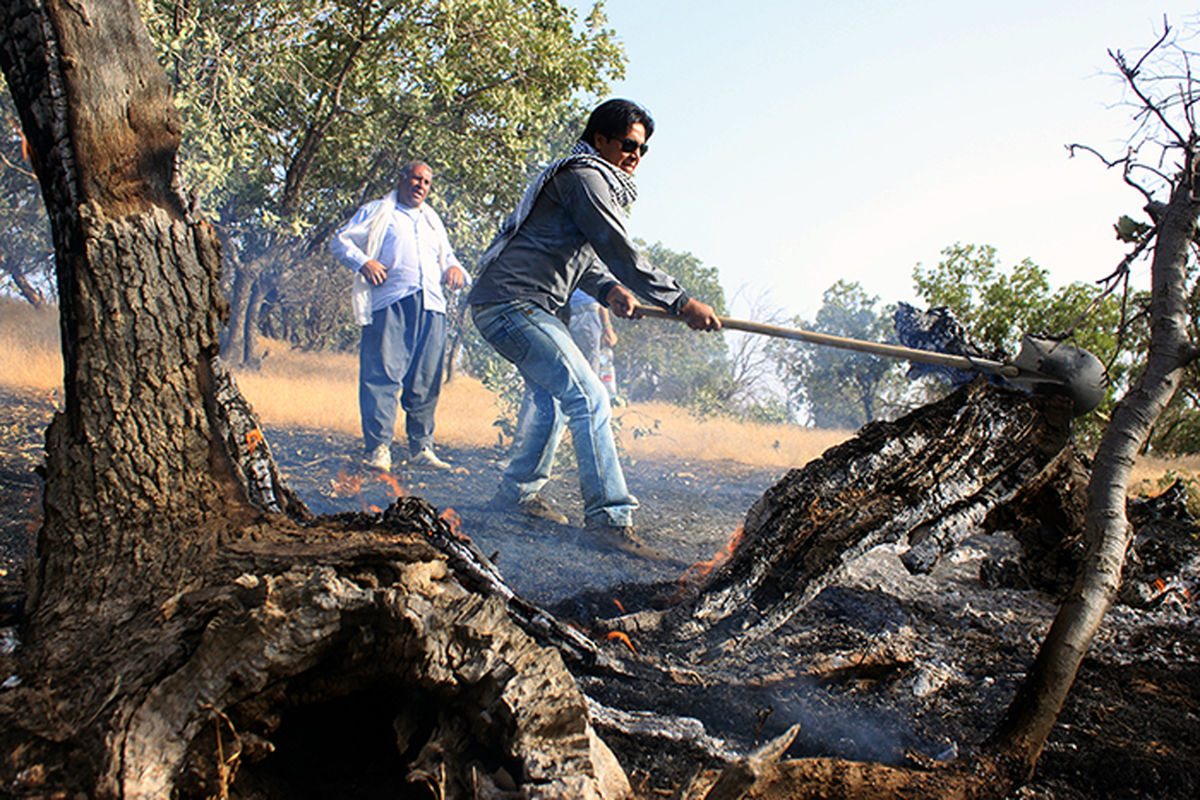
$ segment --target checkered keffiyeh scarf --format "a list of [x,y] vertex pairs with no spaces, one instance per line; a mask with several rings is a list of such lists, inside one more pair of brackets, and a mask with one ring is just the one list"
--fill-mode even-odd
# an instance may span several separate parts
[[614,202],[624,208],[632,204],[637,198],[636,186],[631,176],[602,158],[596,149],[586,142],[580,141],[575,144],[571,155],[555,161],[545,168],[527,188],[516,208],[505,221],[496,237],[480,259],[481,268],[496,259],[515,235],[531,211],[542,190],[558,172],[567,167],[585,167],[595,169],[604,177]]

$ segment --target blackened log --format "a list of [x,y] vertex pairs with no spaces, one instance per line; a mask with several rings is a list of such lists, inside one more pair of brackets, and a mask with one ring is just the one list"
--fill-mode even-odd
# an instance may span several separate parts
[[1075,458],[1069,444],[1071,409],[1061,398],[1037,397],[979,380],[898,420],[867,425],[856,436],[801,469],[792,470],[749,510],[737,550],[691,601],[670,612],[665,623],[687,640],[703,634],[732,637],[723,646],[760,638],[776,630],[828,585],[845,565],[879,544],[906,541],[911,545],[904,561],[911,571],[926,571],[970,534],[978,532],[987,515],[1030,487],[1070,468]]

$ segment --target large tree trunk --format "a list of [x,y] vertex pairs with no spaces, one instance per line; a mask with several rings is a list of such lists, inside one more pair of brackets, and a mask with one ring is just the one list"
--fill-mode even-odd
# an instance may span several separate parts
[[190,217],[172,183],[180,125],[135,2],[26,0],[3,5],[0,59],[21,116],[52,223],[62,312],[65,406],[48,431],[44,521],[30,584],[19,669],[21,687],[0,693],[0,782],[12,795],[150,798],[228,795],[230,787],[262,797],[293,797],[328,759],[314,750],[297,715],[313,704],[342,716],[352,732],[368,716],[390,759],[382,777],[364,767],[370,790],[454,798],[518,787],[532,797],[618,797],[629,793],[624,775],[592,731],[583,698],[559,659],[515,626],[499,600],[462,588],[437,545],[451,551],[454,537],[430,507],[415,499],[396,504],[384,520],[354,517],[301,526],[308,513],[281,483],[256,420],[216,356],[225,306],[219,286],[220,248],[211,226]]

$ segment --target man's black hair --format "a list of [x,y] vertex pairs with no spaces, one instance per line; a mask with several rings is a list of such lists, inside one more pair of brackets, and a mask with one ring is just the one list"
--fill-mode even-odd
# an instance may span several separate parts
[[630,100],[615,98],[604,102],[592,111],[580,139],[590,145],[595,145],[594,136],[598,133],[610,139],[622,138],[634,123],[641,123],[645,129],[647,142],[654,132],[654,122],[648,111]]

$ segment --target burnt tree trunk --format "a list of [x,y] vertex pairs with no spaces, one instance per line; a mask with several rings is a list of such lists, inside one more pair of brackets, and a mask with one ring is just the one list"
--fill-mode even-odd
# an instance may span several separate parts
[[340,760],[329,755],[343,732],[367,731],[368,747],[353,776],[360,794],[382,791],[433,797],[471,797],[516,789],[537,797],[616,798],[629,793],[624,775],[592,730],[585,702],[556,652],[539,646],[513,623],[501,598],[464,589],[446,558],[454,538],[432,509],[417,499],[398,503],[382,519],[357,517],[313,522],[279,479],[256,420],[217,358],[219,330],[226,310],[219,286],[220,248],[211,226],[190,216],[173,185],[180,125],[135,2],[27,0],[3,5],[0,59],[22,121],[51,220],[61,303],[65,407],[48,429],[44,524],[39,536],[18,660],[19,687],[0,691],[0,784],[9,795],[138,798],[237,796],[288,797],[321,784]]
[[[668,613],[664,623],[684,640],[703,639],[720,650],[764,639],[783,625],[835,578],[841,566],[882,543],[905,542],[910,546],[902,559],[911,572],[927,572],[964,538],[981,529],[989,515],[1015,498],[1074,473],[1075,453],[1069,446],[1071,408],[1064,398],[1034,397],[977,380],[941,401],[919,409],[898,420],[869,424],[853,439],[834,448],[801,469],[791,471],[748,511],[741,539],[729,560],[709,577],[693,599]],[[703,658],[708,648],[689,643],[694,658]]]
[[1131,470],[1154,425],[1177,388],[1183,369],[1198,356],[1189,338],[1186,272],[1188,248],[1196,230],[1200,204],[1187,180],[1180,180],[1157,224],[1157,238],[1151,268],[1151,338],[1145,371],[1117,406],[1097,450],[1088,487],[1087,537],[1088,549],[1076,581],[1055,618],[1027,678],[992,741],[998,751],[1015,761],[1014,770],[1027,776],[1033,770],[1091,642],[1120,585],[1122,569],[1133,531],[1126,517],[1126,500]]

